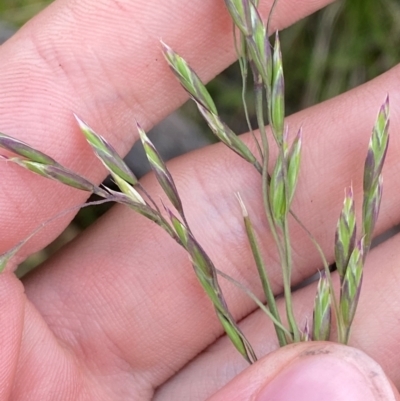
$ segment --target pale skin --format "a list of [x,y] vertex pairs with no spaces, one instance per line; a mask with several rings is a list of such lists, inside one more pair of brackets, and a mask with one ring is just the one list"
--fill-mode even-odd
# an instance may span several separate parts
[[[0,277],[0,400],[175,400],[235,399],[240,387],[241,399],[250,399],[255,388],[245,388],[240,378],[223,387],[247,366],[224,336],[209,301],[197,283],[186,254],[157,227],[119,205],[21,283],[12,273],[13,264]],[[185,57],[206,82],[234,61],[231,26],[223,1],[207,0],[150,2],[143,0],[58,0],[24,27],[8,42],[0,47],[0,131],[25,141],[97,183],[107,174],[92,154],[71,114],[76,112],[124,154],[138,138],[134,117],[148,130],[185,101],[186,96],[164,62],[158,42],[160,38]],[[395,67],[374,80],[339,97],[289,117],[287,122],[295,130],[302,124],[304,135],[304,155],[298,191],[293,208],[318,239],[330,261],[333,257],[333,235],[346,186],[352,182],[357,204],[361,205],[362,169],[371,130],[378,110],[388,92],[391,104],[391,141],[384,172],[384,194],[377,234],[400,223],[399,194],[400,66]],[[262,214],[259,174],[221,144],[176,159],[169,164],[194,233],[220,269],[240,280],[261,295],[234,193],[240,191],[265,245],[267,260],[276,294],[282,292],[279,268],[265,224],[256,218]],[[400,238],[396,236],[372,251],[367,263],[359,310],[355,320],[351,344],[367,353],[380,364],[395,386],[400,386],[399,354],[400,350],[400,305],[399,286]],[[1,233],[0,254],[7,251],[49,217],[84,201],[87,194],[37,176],[9,164],[1,163],[0,219]],[[244,294],[223,282],[231,310],[262,357],[278,347],[271,324]],[[320,258],[305,234],[293,224],[295,270],[292,281],[297,284],[321,268]],[[272,23],[272,29],[282,29],[330,2],[325,0],[281,0]],[[73,216],[58,219],[37,235],[19,252],[20,259],[44,247],[62,231]],[[297,291],[294,300],[299,321],[304,323],[310,315],[315,285]],[[283,354],[271,354],[243,374],[254,375],[275,369]],[[142,182],[156,199],[162,194],[153,176],[149,175]],[[266,12],[270,5],[264,2],[261,9]]]

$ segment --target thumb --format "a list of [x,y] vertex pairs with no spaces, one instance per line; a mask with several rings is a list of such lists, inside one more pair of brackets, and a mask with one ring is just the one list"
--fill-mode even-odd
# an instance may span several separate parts
[[209,401],[220,401],[224,400],[241,401],[340,401],[350,400],[355,401],[400,401],[399,394],[378,364],[364,353],[356,349],[339,344],[324,342],[309,342],[291,345],[278,350],[268,355],[247,369],[209,399]]

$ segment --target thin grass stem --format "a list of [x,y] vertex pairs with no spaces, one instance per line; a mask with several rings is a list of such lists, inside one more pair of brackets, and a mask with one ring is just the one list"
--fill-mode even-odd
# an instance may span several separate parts
[[[271,313],[276,318],[273,320],[281,323],[281,318],[277,308],[275,299],[262,255],[258,243],[254,229],[250,218],[246,208],[238,192],[237,198],[241,207],[245,225],[246,232],[256,265],[261,282],[267,302],[267,305]],[[287,345],[285,334],[281,329],[279,325],[274,325],[280,346],[284,346]]]
[[270,318],[274,325],[280,329],[291,341],[293,341],[291,332],[279,321],[275,317],[271,312],[258,298],[254,293],[241,283],[225,273],[217,269],[217,274],[219,275],[234,285],[241,290],[252,299],[261,310]]
[[247,88],[248,70],[248,62],[246,56],[247,49],[246,48],[246,43],[244,35],[240,32],[240,43],[241,49],[239,49],[235,27],[235,24],[233,27],[233,32],[235,49],[238,59],[241,75],[242,81],[242,85],[241,98],[245,116],[245,118],[249,131],[252,136],[255,143],[261,160],[263,159],[263,155],[261,147],[252,127],[249,114],[246,97]]
[[331,275],[330,268],[329,270],[329,265],[322,249],[318,242],[312,233],[308,229],[295,213],[291,209],[290,213],[295,220],[306,233],[311,241],[318,252],[322,261],[324,267],[324,271],[330,288],[330,292],[334,309],[335,317],[337,323],[338,329],[338,333],[343,333],[343,324],[339,310],[339,304],[336,297]]
[[286,307],[286,311],[289,324],[291,329],[293,333],[294,341],[299,343],[300,339],[300,334],[294,314],[293,308],[291,288],[292,259],[291,252],[291,246],[287,215],[284,220],[283,229],[283,233],[285,249],[285,264],[283,269],[284,285],[284,294]]

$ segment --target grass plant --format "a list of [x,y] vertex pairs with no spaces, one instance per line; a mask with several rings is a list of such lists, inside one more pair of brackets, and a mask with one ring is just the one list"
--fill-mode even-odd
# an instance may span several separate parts
[[[291,277],[293,268],[292,247],[290,231],[290,214],[304,227],[299,218],[292,209],[300,168],[303,143],[301,130],[290,140],[289,129],[285,122],[285,85],[280,37],[277,32],[272,43],[268,35],[268,25],[260,14],[255,0],[224,0],[234,24],[235,39],[244,87],[252,85],[258,132],[254,133],[250,123],[250,118],[246,118],[257,149],[256,155],[222,119],[209,91],[186,61],[166,44],[162,43],[163,54],[172,71],[194,102],[213,134],[224,144],[253,167],[260,175],[264,210],[282,268],[285,315],[281,315],[277,307],[265,262],[251,218],[241,197],[237,195],[242,210],[244,226],[264,293],[266,305],[260,300],[255,301],[272,321],[280,345],[309,340],[333,340],[331,333],[332,319],[336,319],[337,341],[348,344],[362,284],[363,268],[370,247],[382,197],[382,169],[388,145],[389,133],[389,98],[384,100],[373,128],[364,168],[364,192],[361,228],[357,234],[353,193],[351,188],[345,189],[345,198],[334,236],[336,266],[340,281],[340,291],[335,290],[328,264],[316,239],[306,230],[322,257],[323,270],[317,287],[311,327],[300,327],[295,317],[292,298]],[[97,156],[108,170],[120,191],[94,184],[26,144],[4,134],[0,134],[0,146],[16,156],[2,156],[2,158],[45,177],[101,197],[106,202],[112,201],[124,204],[163,228],[173,240],[187,252],[195,274],[208,297],[223,328],[237,350],[250,364],[258,359],[251,345],[230,312],[219,282],[220,275],[242,288],[240,283],[218,270],[191,230],[176,186],[167,166],[139,124],[137,128],[150,165],[170,204],[155,202],[111,145],[80,118],[76,117],[83,134]],[[18,249],[19,245],[0,259],[0,267],[4,268],[8,260]],[[272,152],[278,155],[275,162],[271,156]],[[246,97],[242,96],[246,111]],[[254,294],[244,289],[254,299]],[[268,120],[269,129],[264,128]]]

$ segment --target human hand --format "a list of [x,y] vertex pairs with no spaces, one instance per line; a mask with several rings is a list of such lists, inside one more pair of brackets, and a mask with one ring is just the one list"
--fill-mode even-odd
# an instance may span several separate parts
[[[242,323],[259,355],[269,354],[224,387],[246,366],[225,337],[209,302],[198,285],[186,255],[162,231],[124,207],[116,206],[102,219],[21,283],[8,270],[0,276],[0,295],[3,307],[0,319],[0,400],[159,400],[250,399],[264,387],[273,390],[279,382],[292,389],[293,369],[283,366],[300,366],[303,372],[310,372],[300,361],[310,361],[317,379],[315,384],[307,383],[318,397],[317,384],[337,374],[340,380],[331,382],[334,390],[352,386],[358,379],[350,366],[358,366],[362,372],[377,372],[375,386],[390,400],[388,383],[375,364],[357,352],[335,345],[303,343],[271,354],[277,347],[272,326],[243,294],[229,286],[226,292],[231,310]],[[138,137],[132,128],[134,116],[147,130],[186,99],[162,58],[159,37],[185,56],[204,80],[209,80],[234,60],[230,21],[222,1],[159,2],[156,8],[152,2],[120,0],[87,1],[58,0],[0,48],[2,64],[0,71],[0,131],[23,140],[98,183],[105,175],[71,117],[75,111],[124,154]],[[392,103],[391,132],[400,126],[398,107],[400,96],[397,86],[399,67],[371,82],[344,95],[287,118],[291,128],[303,126],[305,144],[301,175],[294,207],[332,260],[332,237],[342,200],[343,189],[353,180],[355,197],[360,205],[362,168],[369,135],[378,108],[388,92]],[[169,164],[182,197],[194,233],[222,270],[257,289],[251,257],[234,193],[240,190],[254,216],[261,211],[258,174],[220,144],[177,159]],[[397,294],[398,237],[372,250],[365,271],[363,290],[352,334],[352,344],[368,353],[382,366],[396,386],[400,385],[400,371],[398,367],[400,305]],[[85,194],[5,164],[1,164],[2,188],[0,195],[2,234],[0,254],[11,248],[49,217],[84,200]],[[384,172],[385,192],[377,232],[399,223],[396,156],[400,141],[393,134]],[[295,251],[294,284],[318,271],[320,262],[306,236],[294,227]],[[329,2],[285,0],[278,3],[272,29],[280,29]],[[20,258],[45,246],[66,226],[68,217],[49,225],[23,248]],[[316,289],[311,285],[294,293],[298,316],[306,320]],[[265,246],[275,291],[280,293],[280,269],[264,232]],[[153,175],[142,180],[153,195],[160,193]],[[351,399],[367,399],[363,392],[351,395]],[[290,371],[291,379],[280,374]],[[260,222],[257,230],[266,230]]]

